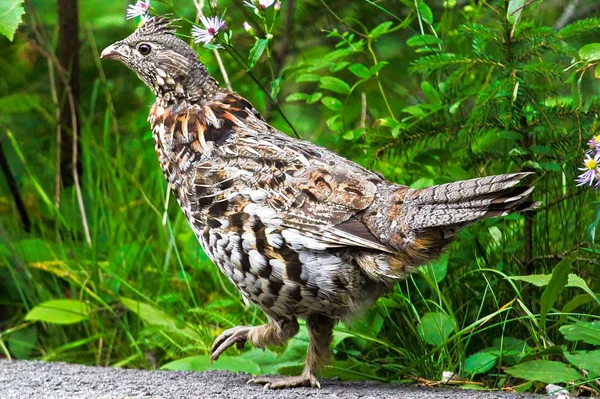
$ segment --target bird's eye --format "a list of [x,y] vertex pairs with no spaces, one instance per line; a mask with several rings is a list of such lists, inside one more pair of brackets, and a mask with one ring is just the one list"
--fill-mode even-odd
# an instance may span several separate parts
[[145,56],[151,53],[151,46],[147,44],[143,43],[138,46],[138,50],[140,53],[141,54]]

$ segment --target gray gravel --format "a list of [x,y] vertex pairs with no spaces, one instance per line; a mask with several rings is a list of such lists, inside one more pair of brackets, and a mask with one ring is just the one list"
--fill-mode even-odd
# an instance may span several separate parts
[[124,399],[143,398],[147,399],[204,398],[232,398],[236,399],[257,398],[282,398],[303,399],[308,397],[323,398],[360,398],[364,399],[391,398],[416,399],[416,398],[447,399],[485,399],[534,398],[539,396],[531,395],[515,395],[498,392],[493,393],[445,388],[436,389],[361,381],[343,382],[332,380],[321,381],[322,386],[320,390],[304,388],[280,391],[264,391],[261,386],[245,384],[250,376],[244,374],[215,371],[200,373],[168,371],[151,371],[83,366],[74,364],[0,360],[0,399],[9,399],[37,398],[44,399]]

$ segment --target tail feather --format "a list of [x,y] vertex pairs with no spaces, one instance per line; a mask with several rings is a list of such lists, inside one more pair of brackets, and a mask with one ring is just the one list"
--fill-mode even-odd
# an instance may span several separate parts
[[[502,216],[512,212],[520,212],[535,208],[539,204],[531,200],[532,187],[517,185],[528,173],[503,174],[444,184],[416,190],[391,185],[387,191],[382,191],[370,209],[365,212],[361,221],[377,239],[387,246],[396,250],[396,254],[381,253],[376,255],[369,253],[363,254],[366,259],[359,259],[359,265],[375,278],[401,278],[412,272],[415,267],[422,265],[439,256],[452,240],[457,231],[481,219]],[[387,265],[384,271],[374,265],[378,265],[377,261],[368,257],[381,257],[382,264]]]
[[521,179],[531,173],[516,173],[478,178],[439,185],[417,190],[409,190],[404,198],[405,224],[410,230],[419,231],[442,227],[450,227],[453,232],[480,219],[507,215],[508,213],[529,210],[539,205],[531,201],[530,195],[535,187],[521,186],[515,187]]

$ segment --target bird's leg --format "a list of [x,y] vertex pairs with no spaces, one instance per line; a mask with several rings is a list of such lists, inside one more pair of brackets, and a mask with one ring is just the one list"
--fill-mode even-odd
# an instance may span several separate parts
[[249,326],[239,326],[223,331],[215,340],[211,348],[211,361],[217,360],[224,351],[235,344],[238,349],[242,349],[246,341],[259,348],[263,348],[268,345],[273,345],[277,346],[285,344],[287,340],[297,334],[299,327],[296,318],[282,320],[277,322],[270,320],[268,324],[253,327]]
[[307,317],[306,324],[310,339],[304,369],[301,375],[297,376],[282,377],[260,376],[252,379],[247,383],[264,384],[264,389],[275,389],[299,387],[316,387],[321,388],[315,374],[322,366],[328,362],[331,354],[329,346],[331,342],[333,333],[333,328],[336,321],[335,319],[319,314],[314,314]]

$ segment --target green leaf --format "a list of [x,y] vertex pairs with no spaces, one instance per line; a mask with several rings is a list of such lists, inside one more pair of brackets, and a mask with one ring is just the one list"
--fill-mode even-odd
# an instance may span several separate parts
[[435,313],[426,313],[421,319],[417,327],[417,330],[426,343],[437,346],[444,342],[452,333],[455,327],[455,323],[446,313],[437,312]]
[[433,23],[433,14],[431,8],[424,2],[426,1],[421,1],[418,5],[419,14],[423,21],[425,21],[427,24],[432,25]]
[[484,373],[488,371],[494,367],[496,363],[497,356],[489,352],[482,351],[474,354],[468,357],[465,360],[463,371],[467,373],[476,374]]
[[423,92],[425,96],[429,101],[430,103],[435,104],[439,104],[441,103],[441,99],[439,94],[435,88],[430,83],[426,81],[422,81],[421,85],[421,89]]
[[320,100],[323,96],[323,93],[319,92],[315,92],[306,99],[307,104],[313,104]]
[[407,41],[406,44],[411,47],[422,46],[428,46],[441,44],[443,42],[439,38],[433,35],[427,34],[419,35],[410,37]]
[[328,108],[334,111],[340,111],[343,107],[343,103],[339,100],[337,98],[326,96],[321,99],[322,104]]
[[295,101],[306,101],[309,97],[309,95],[305,93],[293,93],[286,97],[286,101],[290,102]]
[[340,62],[334,63],[330,69],[330,72],[334,73],[342,70],[351,64],[351,63],[347,61],[344,61]]
[[533,284],[539,287],[545,286],[549,283],[551,276],[550,274],[542,274],[538,275],[518,276],[510,276],[506,278],[510,280],[522,281]]
[[580,58],[585,61],[592,62],[590,61],[595,61],[600,59],[600,43],[590,43],[580,48],[579,53]]
[[516,25],[522,13],[525,0],[510,0],[508,6],[506,19],[513,25]]
[[267,47],[268,45],[268,39],[258,39],[255,43],[253,47],[251,49],[249,53],[249,69],[253,68],[260,58]]
[[559,330],[567,340],[572,341],[582,341],[589,344],[596,345],[600,345],[600,321],[596,321],[594,322],[579,322],[575,324],[566,325],[562,326]]
[[5,35],[11,42],[13,39],[16,31],[22,19],[22,17],[25,11],[22,5],[23,0],[4,0],[0,2],[0,34]]
[[283,82],[283,78],[279,77],[281,78],[274,79],[271,83],[271,97],[275,99],[278,95],[280,91],[281,83]]
[[225,370],[233,372],[243,372],[255,375],[259,374],[261,371],[259,366],[254,361],[243,358],[239,356],[235,357],[227,356],[220,356],[218,360],[214,362],[211,362],[210,355],[200,355],[183,358],[173,361],[166,364],[161,367],[161,370],[188,371],[197,371],[195,372],[210,370]]
[[[506,278],[510,280],[522,281],[526,282],[531,283],[539,287],[546,286],[550,282],[551,276],[550,274],[539,274],[541,275],[518,276],[510,276]],[[573,287],[582,289],[600,303],[600,300],[583,279],[575,274],[572,273],[568,275],[568,281],[566,285],[568,287]]]
[[448,265],[448,256],[449,255],[445,254],[435,261],[431,263],[426,266],[419,269],[422,273],[426,273],[428,275],[436,282],[441,282],[445,277],[447,273]]
[[576,351],[571,353],[567,352],[563,352],[568,361],[575,366],[579,367],[583,369],[587,370],[595,375],[590,377],[596,377],[600,376],[600,350],[593,351]]
[[355,140],[356,130],[350,130],[343,134],[342,137],[345,140]]
[[367,78],[371,76],[369,69],[365,66],[361,64],[357,63],[353,64],[348,68],[352,73],[360,78]]
[[34,348],[35,348],[37,340],[37,325],[31,325],[31,326],[12,332],[7,339],[8,347],[13,357],[17,359],[27,359]]
[[326,123],[329,128],[334,131],[338,131],[343,128],[343,124],[340,119],[341,114],[337,114],[327,119]]
[[78,323],[89,318],[90,310],[88,304],[79,300],[65,299],[60,299],[56,300],[50,300],[42,303],[36,306],[27,313],[24,320],[35,321],[41,321],[56,324],[66,325]]
[[325,76],[320,79],[321,84],[320,85],[321,88],[336,92],[342,94],[349,94],[351,89],[349,85],[341,79],[334,77],[329,76]]
[[376,27],[369,33],[369,37],[375,39],[388,32],[393,23],[391,21],[387,21],[380,24]]
[[560,362],[543,360],[531,360],[506,369],[507,373],[515,377],[531,381],[538,381],[546,383],[557,383],[582,380],[582,376],[575,370]]
[[320,81],[321,77],[320,75],[316,74],[306,73],[308,74],[302,74],[300,75],[295,79],[297,83],[304,82],[315,82]]
[[182,334],[196,341],[202,341],[202,337],[195,331],[184,325],[178,320],[172,316],[158,309],[151,305],[135,300],[124,297],[119,297],[120,301],[131,311],[135,313],[144,321],[150,325],[161,327],[170,331]]
[[569,257],[565,258],[558,263],[554,269],[550,280],[541,297],[541,306],[540,317],[541,325],[545,327],[545,321],[547,313],[551,309],[568,282],[568,276],[571,269],[571,266],[574,261],[577,254],[573,252]]
[[368,70],[370,75],[374,75],[378,73],[382,68],[389,64],[389,62],[387,61],[383,61],[379,62]]
[[589,287],[586,282],[582,278],[575,274],[571,273],[568,280],[567,286],[570,287],[574,287],[579,288],[585,291],[586,292],[594,299],[599,303],[600,303],[600,299],[598,297]]
[[400,111],[405,112],[416,118],[423,117],[425,114],[422,107],[418,105],[413,105],[405,107]]

